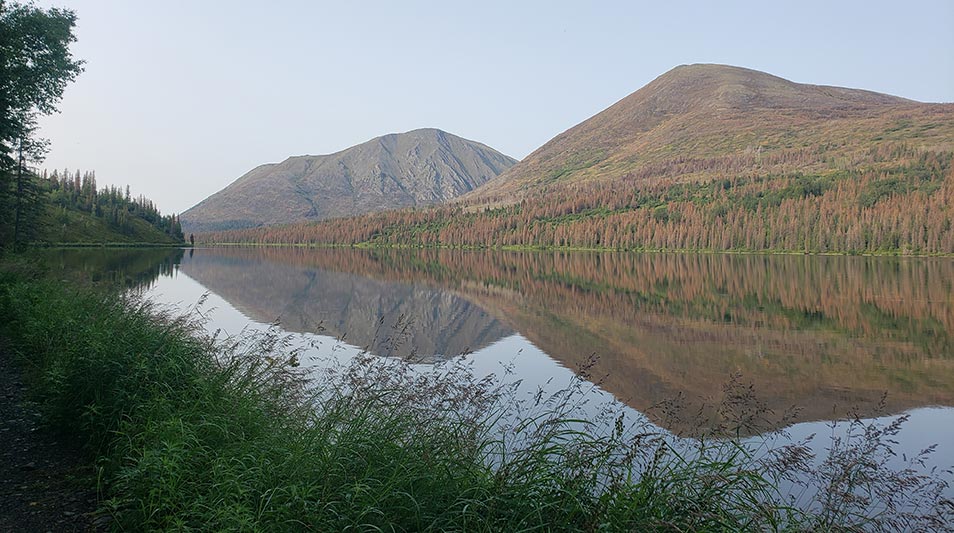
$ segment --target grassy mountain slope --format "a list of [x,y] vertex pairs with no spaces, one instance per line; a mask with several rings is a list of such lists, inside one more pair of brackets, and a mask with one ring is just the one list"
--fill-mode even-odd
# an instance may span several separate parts
[[474,189],[513,165],[514,160],[484,145],[434,129],[421,129],[405,133],[386,135],[330,155],[292,157],[280,163],[259,166],[218,192],[182,214],[181,220],[186,232],[239,228],[345,216],[396,208],[424,206],[443,202]]
[[[514,193],[529,195],[548,185],[637,177],[648,180],[677,177],[682,181],[721,177],[727,174],[720,164],[700,164],[688,169],[687,161],[703,163],[714,158],[751,156],[737,170],[756,168],[764,175],[788,168],[785,160],[798,155],[802,172],[824,172],[855,164],[872,146],[891,140],[909,141],[924,149],[949,151],[954,149],[954,105],[927,104],[862,90],[800,84],[754,70],[721,65],[686,65],[677,67],[602,112],[555,137],[497,179],[471,194],[471,198],[515,199]],[[815,157],[805,157],[804,149],[815,151]]]

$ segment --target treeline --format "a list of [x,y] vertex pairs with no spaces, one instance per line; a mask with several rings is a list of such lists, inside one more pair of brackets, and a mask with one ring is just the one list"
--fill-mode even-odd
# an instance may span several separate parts
[[[612,182],[556,185],[516,203],[500,207],[460,205],[423,210],[393,211],[352,218],[204,234],[201,238],[209,242],[499,248],[510,247],[649,250],[790,251],[821,253],[899,253],[922,254],[954,253],[954,177],[951,152],[927,151],[898,144],[873,148],[853,161],[805,172],[767,173],[757,164],[743,165],[729,157],[702,161],[673,161],[668,167],[656,169],[657,180],[631,174]],[[719,177],[690,180],[684,174],[702,168],[727,170]]]
[[140,195],[134,198],[128,185],[122,190],[114,186],[108,186],[101,189],[97,187],[95,171],[82,172],[78,170],[72,172],[68,169],[61,171],[55,170],[50,173],[44,169],[40,178],[46,183],[52,205],[62,210],[73,209],[89,213],[108,222],[114,229],[126,233],[132,231],[132,218],[141,219],[175,240],[184,241],[184,236],[177,214],[163,215],[153,202]]

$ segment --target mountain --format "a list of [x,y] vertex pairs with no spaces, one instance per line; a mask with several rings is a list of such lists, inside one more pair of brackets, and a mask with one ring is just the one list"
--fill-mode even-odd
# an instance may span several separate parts
[[901,98],[863,90],[795,83],[763,72],[726,65],[698,64],[676,67],[605,110],[553,138],[501,176],[465,199],[486,199],[494,196],[508,201],[554,184],[617,179],[624,176],[700,178],[719,172],[718,165],[688,171],[671,163],[747,154],[761,155],[758,162],[763,174],[771,172],[778,155],[808,148],[827,148],[800,170],[824,170],[826,157],[867,151],[872,144],[891,139],[916,141],[919,145],[950,150],[954,147],[954,106],[947,104],[924,104]]
[[464,139],[436,129],[420,129],[404,133],[386,135],[330,155],[291,157],[280,163],[260,165],[222,190],[181,214],[181,222],[186,233],[250,227],[350,216],[388,209],[424,206],[444,202],[476,188],[513,165],[517,161],[482,144]]
[[801,84],[753,70],[719,65],[690,65],[675,68],[604,111],[561,134],[485,185],[442,206],[410,212],[380,212],[354,218],[269,229],[214,233],[201,236],[206,242],[275,243],[491,248],[509,247],[632,250],[778,251],[806,253],[895,254],[954,254],[954,104],[927,104],[862,90]]

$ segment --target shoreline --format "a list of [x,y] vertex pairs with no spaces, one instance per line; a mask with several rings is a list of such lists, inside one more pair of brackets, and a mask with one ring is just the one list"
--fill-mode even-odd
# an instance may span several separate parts
[[330,249],[354,249],[369,250],[382,249],[405,250],[445,250],[478,251],[533,252],[579,252],[602,253],[656,254],[742,255],[838,257],[882,257],[905,258],[954,258],[954,253],[917,254],[900,252],[809,252],[790,250],[716,250],[694,249],[655,249],[651,248],[629,249],[577,247],[539,246],[467,246],[445,245],[402,245],[357,243],[352,244],[316,243],[255,243],[233,242],[197,242],[195,248],[234,247],[276,247]]

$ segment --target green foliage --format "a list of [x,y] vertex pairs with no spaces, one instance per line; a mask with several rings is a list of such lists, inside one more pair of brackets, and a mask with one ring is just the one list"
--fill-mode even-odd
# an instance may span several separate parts
[[76,16],[72,11],[54,8],[45,10],[32,5],[0,2],[0,118],[0,170],[9,171],[17,164],[12,155],[14,144],[24,143],[29,145],[28,151],[42,150],[42,143],[28,142],[34,129],[37,115],[52,113],[65,88],[82,70],[82,62],[73,59],[68,46],[76,40],[73,31]]
[[669,220],[670,214],[668,207],[669,206],[663,205],[653,208],[652,215],[653,219],[661,222],[665,222]]
[[[753,211],[759,207],[766,208],[777,208],[786,200],[796,200],[805,198],[821,196],[831,189],[837,178],[830,176],[807,176],[799,174],[785,178],[775,178],[782,180],[784,187],[751,192],[737,199],[746,210]],[[772,178],[766,177],[760,181],[768,181]]]
[[97,188],[94,172],[84,174],[54,171],[50,176],[45,171],[41,177],[26,172],[20,186],[20,192],[9,196],[19,212],[20,224],[15,224],[14,210],[0,215],[9,217],[6,222],[0,221],[0,243],[13,241],[15,228],[19,228],[16,241],[20,243],[69,244],[137,243],[142,244],[175,244],[184,242],[184,236],[177,215],[162,215],[152,202],[142,197],[132,198],[127,187],[125,194],[115,187]]
[[38,185],[24,168],[26,161],[40,159],[45,151],[47,142],[33,137],[38,115],[52,113],[65,88],[82,70],[82,62],[73,59],[68,48],[75,39],[73,32],[75,17],[72,11],[54,8],[45,10],[30,4],[24,5],[0,1],[0,247],[14,241],[27,241],[36,230],[35,225],[43,206],[39,199]]
[[107,219],[75,209],[55,206],[49,209],[40,222],[38,232],[33,243],[45,245],[73,245],[106,244],[149,245],[158,244],[165,245],[182,244],[180,240],[174,239],[143,220],[138,218],[131,218],[119,229]]
[[576,212],[567,213],[557,216],[542,218],[535,220],[536,223],[545,223],[558,225],[571,223],[590,218],[600,219],[622,210],[614,210],[604,207],[594,207],[580,210]]
[[601,162],[605,157],[605,152],[601,150],[586,150],[568,157],[564,165],[547,173],[541,181],[546,183],[553,182],[557,182],[572,175],[578,171],[587,169]]
[[861,206],[869,208],[874,206],[877,202],[886,197],[904,192],[907,187],[897,178],[887,178],[874,181],[867,185],[859,197],[859,202]]
[[[46,184],[28,171],[18,171],[10,173],[9,190],[0,193],[0,209],[6,207],[6,212],[0,212],[0,244],[16,242],[20,243],[29,242],[35,239],[41,230],[39,222],[47,212],[48,206]],[[0,181],[0,187],[6,185]]]

